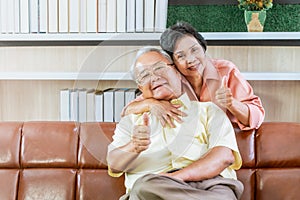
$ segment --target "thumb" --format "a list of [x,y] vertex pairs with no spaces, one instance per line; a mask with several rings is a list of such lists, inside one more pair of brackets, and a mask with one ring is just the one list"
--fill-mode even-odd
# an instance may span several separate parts
[[143,125],[148,126],[149,126],[149,117],[147,113],[144,113],[143,116]]
[[225,76],[223,76],[221,81],[221,85],[220,88],[227,88],[227,77]]

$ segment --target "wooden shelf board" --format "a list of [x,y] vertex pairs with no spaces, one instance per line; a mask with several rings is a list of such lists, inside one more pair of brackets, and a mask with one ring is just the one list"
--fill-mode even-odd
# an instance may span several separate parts
[[[124,72],[116,72],[94,73],[81,73],[73,72],[75,73],[69,72],[71,73],[51,72],[0,72],[0,80],[132,80],[130,73]],[[260,72],[242,72],[242,73],[246,80],[300,80],[300,72],[286,73],[261,72]]]

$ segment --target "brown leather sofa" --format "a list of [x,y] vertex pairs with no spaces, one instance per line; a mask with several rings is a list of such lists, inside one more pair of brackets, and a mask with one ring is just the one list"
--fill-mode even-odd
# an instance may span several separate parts
[[[123,185],[124,177],[112,178],[107,175],[107,167],[105,163],[106,148],[111,139],[116,123],[84,123],[62,122],[0,122],[0,200],[26,199],[39,200],[71,200],[75,199],[88,200],[116,200],[126,191]],[[263,124],[259,130],[243,132],[236,128],[236,133],[243,161],[243,166],[238,172],[239,179],[244,183],[245,189],[242,200],[295,200],[300,199],[300,123],[288,123],[270,122]]]

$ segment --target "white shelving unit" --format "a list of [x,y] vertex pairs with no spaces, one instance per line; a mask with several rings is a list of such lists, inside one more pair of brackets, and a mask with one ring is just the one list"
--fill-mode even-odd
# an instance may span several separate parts
[[[24,42],[29,45],[33,42],[45,42],[47,43],[56,42],[68,45],[68,42],[81,42],[82,44],[94,41],[116,42],[118,44],[119,41],[134,42],[139,41],[143,43],[147,41],[154,41],[158,42],[160,37],[161,33],[75,33],[63,34],[59,33],[53,34],[44,34],[0,34],[0,44],[10,45],[12,43]],[[132,80],[130,74],[121,72],[105,73],[88,73],[72,72],[68,73],[56,72],[0,72],[0,80]],[[260,41],[258,40],[266,41],[270,40],[291,41],[300,41],[300,32],[226,32],[203,32],[202,34],[207,41],[213,40],[216,41]],[[241,72],[247,80],[300,80],[300,73],[282,73],[260,72]]]
[[[0,80],[132,80],[130,73],[120,72],[116,72],[94,73],[78,73],[46,72],[41,73],[35,72],[30,73],[26,72],[0,72]],[[285,80],[289,81],[294,80],[300,80],[300,73],[284,73],[262,72],[242,72],[242,75],[248,80]]]
[[[154,41],[158,41],[160,37],[161,33],[75,33],[63,34],[59,33],[53,34],[45,33],[47,34],[40,33],[36,34],[32,33],[33,34],[0,34],[0,42],[25,42],[36,41],[45,42],[58,41],[56,42],[65,41],[102,41]],[[206,40],[300,40],[300,32],[238,32],[202,32],[201,34],[204,36]]]

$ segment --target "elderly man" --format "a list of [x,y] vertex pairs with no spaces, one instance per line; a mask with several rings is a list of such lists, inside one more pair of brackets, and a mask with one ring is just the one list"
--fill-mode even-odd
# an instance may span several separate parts
[[138,52],[133,65],[133,73],[139,88],[145,98],[153,98],[161,100],[167,100],[180,105],[180,109],[188,115],[182,117],[183,123],[176,122],[176,128],[163,127],[157,118],[150,113],[146,112],[142,114],[131,114],[122,118],[116,128],[112,143],[108,147],[107,159],[109,167],[109,175],[117,177],[125,173],[125,184],[127,192],[121,199],[165,200],[196,199],[239,199],[243,190],[243,185],[237,180],[235,170],[240,168],[242,160],[239,153],[233,128],[225,113],[214,104],[210,102],[203,102],[191,101],[183,91],[182,80],[181,76],[172,64],[172,59],[162,50],[150,47],[145,47]]

